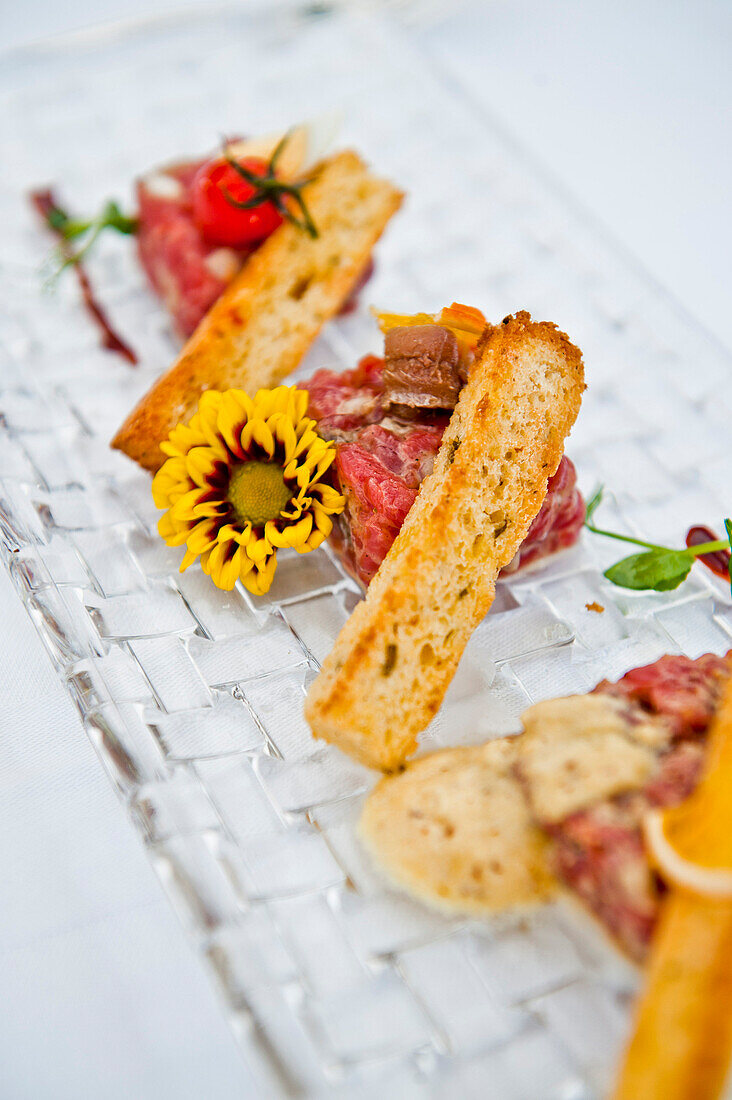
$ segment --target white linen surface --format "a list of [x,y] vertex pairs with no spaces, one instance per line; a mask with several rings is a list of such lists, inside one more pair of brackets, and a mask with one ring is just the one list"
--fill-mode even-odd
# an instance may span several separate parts
[[168,1100],[219,1100],[256,1095],[208,981],[194,955],[93,750],[70,699],[56,677],[40,641],[4,570],[0,567],[0,902],[0,1097],[4,1100]]

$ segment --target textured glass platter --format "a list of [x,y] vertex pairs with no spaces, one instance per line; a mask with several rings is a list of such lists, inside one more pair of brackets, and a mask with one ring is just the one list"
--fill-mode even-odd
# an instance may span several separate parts
[[[114,322],[142,356],[137,370],[99,348],[70,277],[45,294],[41,270],[50,246],[23,198],[27,187],[53,181],[74,208],[88,211],[112,194],[130,205],[132,179],[152,165],[211,148],[220,134],[265,131],[338,107],[344,114],[343,137],[410,193],[379,249],[376,272],[358,312],[329,326],[298,372],[304,378],[318,366],[348,368],[380,342],[366,306],[433,310],[454,299],[480,306],[493,321],[521,307],[558,322],[584,350],[589,388],[568,448],[586,493],[601,480],[612,490],[602,515],[609,525],[679,543],[690,522],[720,525],[731,475],[729,357],[553,189],[388,13],[374,16],[264,8],[171,20],[6,56],[0,78],[3,248],[0,269],[0,546],[12,577],[163,884],[218,988],[244,1057],[260,1076],[262,1095],[329,1097],[496,1097],[500,1100],[589,1100],[605,1090],[626,1031],[636,974],[568,902],[527,915],[485,921],[447,920],[390,891],[360,850],[353,828],[374,775],[311,738],[302,716],[303,693],[359,595],[327,551],[283,560],[268,597],[218,593],[197,569],[178,574],[180,555],[159,541],[148,478],[107,445],[122,418],[176,353],[165,315],[145,285],[128,241],[105,241],[89,269]],[[623,548],[586,535],[581,546],[500,587],[496,607],[476,633],[441,712],[421,741],[426,749],[518,730],[521,709],[540,698],[582,691],[668,652],[723,652],[732,645],[730,591],[699,566],[675,593],[635,595],[608,585],[600,574]]]

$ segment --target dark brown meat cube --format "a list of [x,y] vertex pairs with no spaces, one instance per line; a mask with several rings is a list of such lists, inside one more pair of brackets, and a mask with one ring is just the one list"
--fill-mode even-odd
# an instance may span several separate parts
[[446,329],[435,325],[394,328],[387,333],[385,339],[384,391],[386,405],[425,409],[451,409],[455,407],[461,386],[459,370],[459,351],[457,341],[453,333]]

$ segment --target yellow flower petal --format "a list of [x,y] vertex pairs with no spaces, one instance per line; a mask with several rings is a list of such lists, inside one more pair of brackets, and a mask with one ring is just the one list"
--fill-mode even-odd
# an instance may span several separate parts
[[177,523],[190,522],[194,521],[198,518],[194,511],[194,507],[200,504],[202,496],[206,496],[206,491],[196,486],[195,486],[176,501],[170,508],[170,515],[172,520]]
[[303,513],[311,505],[311,498],[301,493],[296,497],[292,497],[287,506],[280,511],[280,518],[286,520],[294,522],[300,519]]
[[[227,561],[232,557],[231,542],[218,542],[206,556],[205,570],[210,575],[215,584],[219,587],[226,587],[220,581],[224,575],[224,571]],[[203,555],[202,557],[202,568],[204,563]],[[229,587],[234,587],[232,583]]]
[[275,442],[272,432],[266,422],[258,418],[254,418],[247,427],[251,427],[251,439],[263,449],[269,458],[273,457],[275,446]]
[[294,455],[297,444],[297,436],[291,419],[283,414],[276,417],[271,417],[269,423],[275,437],[280,443],[284,450],[285,462],[288,463]]
[[187,539],[188,529],[188,524],[181,525],[177,524],[170,518],[170,513],[166,513],[158,522],[158,531],[168,545],[173,547],[183,545]]
[[311,469],[306,463],[297,468],[295,476],[296,483],[301,491],[305,491],[313,478]]
[[309,401],[309,392],[303,389],[292,387],[292,396],[294,408],[293,411],[293,419],[300,422],[305,416],[307,412]]
[[202,570],[206,575],[210,575],[209,563],[209,559],[211,554],[211,549],[201,554],[200,558],[200,562]]
[[295,454],[297,458],[306,453],[315,442],[320,440],[320,436],[314,431],[312,425],[314,425],[314,421],[306,421],[307,427],[298,427],[298,441]]
[[290,387],[281,386],[271,389],[260,389],[257,393],[254,401],[258,415],[265,419],[275,413],[281,412],[286,413],[288,409],[290,391]]
[[231,524],[226,524],[219,528],[217,537],[219,541],[224,541],[229,540],[234,541],[243,546],[247,544],[252,536],[252,526],[249,522],[240,528]]
[[241,577],[241,581],[245,588],[253,594],[260,596],[266,594],[270,587],[276,570],[277,563],[275,553],[267,561],[264,567],[253,569]]
[[199,400],[197,412],[201,422],[202,430],[206,430],[204,424],[211,423],[212,419],[217,415],[225,399],[225,393],[212,389],[208,389],[203,391]]
[[245,456],[242,446],[242,430],[247,422],[247,417],[239,403],[235,401],[227,401],[223,406],[219,413],[217,421],[218,430],[232,454],[242,460]]
[[283,544],[284,546],[296,548],[304,544],[309,537],[313,526],[313,517],[311,513],[307,513],[297,522],[287,526],[282,530]]
[[182,573],[191,565],[193,564],[198,556],[198,554],[193,552],[187,548],[178,570]]
[[254,403],[251,397],[242,389],[233,389],[223,393],[224,401],[229,401],[237,405],[243,413],[243,419],[248,421],[254,414]]
[[215,582],[221,588],[228,590],[232,590],[239,578],[241,567],[241,560],[243,553],[242,547],[238,546],[233,554],[222,564]]
[[198,407],[199,429],[206,443],[224,459],[226,450],[217,427],[218,415],[221,408],[225,395],[216,390],[206,390],[201,396]]
[[193,506],[192,510],[194,518],[198,519],[206,517],[215,517],[220,518],[228,515],[228,503],[223,499],[213,499],[209,500],[203,500]]
[[302,546],[298,546],[294,548],[296,552],[301,554],[308,553],[318,548],[325,540],[330,533],[333,523],[329,523],[328,531],[324,531],[314,528],[306,542]]
[[284,548],[289,545],[285,538],[282,531],[278,527],[275,521],[270,521],[265,525],[264,534],[269,543],[276,548]]
[[159,509],[164,509],[168,507],[170,503],[169,491],[170,487],[166,478],[160,478],[157,474],[152,483],[152,493],[155,506]]
[[165,508],[169,506],[171,493],[175,493],[180,487],[184,491],[187,484],[186,459],[181,456],[177,456],[166,460],[153,478],[152,487],[153,498],[158,508]]
[[196,556],[202,554],[216,544],[217,538],[217,526],[215,521],[207,520],[199,522],[189,533],[187,539],[188,550]]
[[321,482],[318,482],[310,486],[310,493],[319,496],[320,500],[320,506],[326,511],[332,513],[340,513],[345,506],[345,497],[329,484]]
[[333,512],[328,512],[316,501],[314,501],[312,512],[316,527],[329,533],[332,528],[333,524],[332,518]]
[[246,546],[245,551],[250,560],[257,564],[262,563],[272,551],[272,545],[266,537],[252,538]]
[[192,447],[205,444],[206,438],[200,428],[200,418],[194,416],[189,424],[180,423],[171,431],[168,441],[164,441],[160,446],[163,451],[174,456],[185,456]]

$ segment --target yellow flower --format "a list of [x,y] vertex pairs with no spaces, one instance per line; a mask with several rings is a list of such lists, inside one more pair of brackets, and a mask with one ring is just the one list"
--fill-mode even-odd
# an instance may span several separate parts
[[323,477],[335,457],[334,445],[317,435],[315,421],[306,417],[309,396],[306,390],[283,386],[259,391],[252,400],[243,390],[205,391],[190,422],[177,424],[160,448],[168,457],[152,481],[152,491],[156,506],[166,510],[158,525],[159,533],[171,547],[186,544],[181,573],[200,556],[202,568],[221,589],[232,589],[239,579],[249,591],[260,596],[269,590],[277,566],[276,549],[290,547],[303,554],[317,548],[332,530],[331,516],[342,512],[345,500]]

